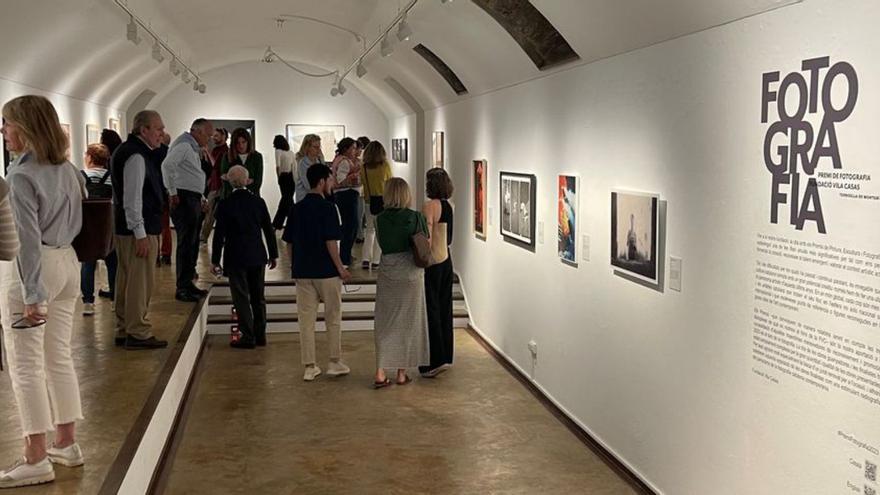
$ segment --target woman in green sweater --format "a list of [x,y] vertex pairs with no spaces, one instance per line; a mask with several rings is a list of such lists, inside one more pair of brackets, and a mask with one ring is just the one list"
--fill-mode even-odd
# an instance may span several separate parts
[[253,141],[249,132],[243,128],[236,128],[232,134],[231,146],[228,154],[223,157],[221,163],[221,176],[223,180],[223,185],[221,195],[222,200],[226,198],[232,193],[232,187],[226,180],[226,174],[230,168],[236,165],[244,166],[248,170],[252,183],[246,188],[259,198],[263,175],[263,158],[261,154],[254,149]]
[[377,279],[377,291],[375,309],[375,336],[377,367],[374,384],[377,389],[391,385],[391,380],[386,376],[385,369],[397,369],[396,383],[403,386],[411,381],[405,369],[428,365],[430,360],[428,338],[427,314],[424,283],[424,269],[415,266],[409,240],[417,231],[428,235],[426,219],[423,214],[411,209],[412,197],[408,184],[402,178],[391,178],[384,184],[384,211],[376,217],[377,234],[382,251],[381,266]]

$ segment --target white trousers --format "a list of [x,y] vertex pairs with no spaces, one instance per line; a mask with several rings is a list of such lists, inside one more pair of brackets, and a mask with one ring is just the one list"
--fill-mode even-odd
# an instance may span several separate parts
[[362,249],[362,260],[375,264],[379,264],[381,257],[381,248],[379,247],[378,240],[376,233],[376,216],[371,214],[369,211],[369,206],[366,204],[366,223],[365,240]]
[[13,329],[11,324],[20,318],[24,311],[22,283],[15,262],[0,262],[0,313],[13,391],[18,408],[23,437],[53,431],[55,426],[83,419],[79,385],[71,354],[71,338],[74,312],[79,290],[80,265],[72,248],[56,248],[42,247],[41,280],[48,294],[47,322],[43,325],[27,329]]

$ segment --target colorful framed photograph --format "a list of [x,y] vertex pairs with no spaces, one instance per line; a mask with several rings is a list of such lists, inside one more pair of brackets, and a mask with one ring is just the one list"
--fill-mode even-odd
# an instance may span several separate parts
[[558,200],[557,209],[558,223],[557,236],[559,257],[567,264],[577,267],[577,238],[579,234],[578,223],[578,193],[579,181],[576,175],[558,175]]
[[659,195],[648,193],[617,190],[611,192],[611,263],[615,270],[655,285],[659,284],[658,261]]
[[487,236],[487,188],[488,168],[486,160],[473,160],[473,177],[472,181],[473,187],[474,212],[473,221],[473,231],[476,237],[485,240]]
[[444,139],[444,132],[440,131],[433,132],[432,141],[433,168],[445,168]]
[[506,172],[500,172],[501,198],[501,233],[505,240],[529,249],[535,249],[536,176],[532,175]]

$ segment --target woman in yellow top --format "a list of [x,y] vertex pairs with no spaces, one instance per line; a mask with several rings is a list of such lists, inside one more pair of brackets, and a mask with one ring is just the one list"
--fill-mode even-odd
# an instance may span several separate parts
[[385,182],[392,177],[391,167],[387,159],[386,150],[379,141],[372,141],[366,147],[363,154],[362,181],[364,189],[364,200],[366,208],[366,228],[365,239],[362,250],[362,269],[378,268],[382,252],[376,235],[376,216],[384,210],[383,195]]

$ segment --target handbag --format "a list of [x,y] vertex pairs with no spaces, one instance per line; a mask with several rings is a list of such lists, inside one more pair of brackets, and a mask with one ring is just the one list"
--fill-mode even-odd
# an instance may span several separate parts
[[369,179],[368,170],[364,164],[364,174],[366,178],[367,188],[371,194],[369,197],[369,202],[370,214],[374,216],[378,215],[384,211],[384,197],[381,195],[373,195],[373,190],[369,183]]
[[424,232],[427,226],[423,216],[419,215],[418,225],[415,232],[411,237],[411,246],[413,253],[414,264],[420,268],[427,268],[435,264],[435,261],[432,252],[430,240]]
[[113,207],[111,198],[89,198],[84,184],[80,182],[82,198],[82,228],[71,244],[75,251],[80,262],[91,262],[106,258],[113,251]]

